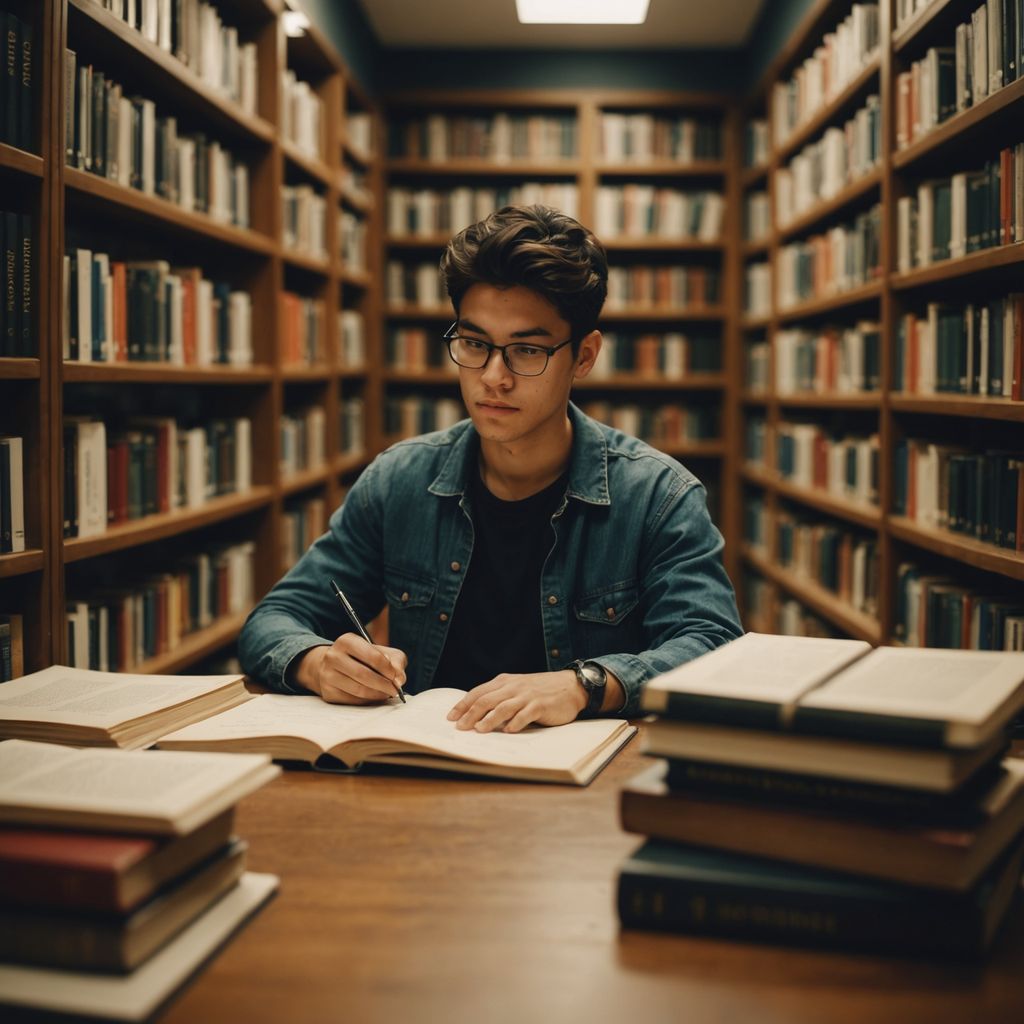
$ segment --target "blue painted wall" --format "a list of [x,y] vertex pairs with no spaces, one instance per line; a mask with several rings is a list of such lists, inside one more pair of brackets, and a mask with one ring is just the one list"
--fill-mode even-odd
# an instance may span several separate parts
[[733,50],[615,51],[485,51],[390,50],[382,48],[357,0],[299,0],[313,21],[335,46],[362,85],[371,93],[428,86],[432,88],[582,88],[586,87],[676,89],[743,94],[753,86],[815,0],[766,0],[745,47]]

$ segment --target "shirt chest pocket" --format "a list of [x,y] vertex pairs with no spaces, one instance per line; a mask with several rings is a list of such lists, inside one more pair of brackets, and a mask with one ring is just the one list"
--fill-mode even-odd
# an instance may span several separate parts
[[389,645],[400,648],[408,653],[420,645],[427,620],[427,614],[436,590],[436,582],[413,571],[393,566],[384,566],[384,591],[389,611]]
[[635,582],[629,581],[595,589],[575,601],[573,607],[581,657],[592,657],[600,654],[619,653],[635,648],[640,627],[639,616],[636,611],[639,600],[639,589]]

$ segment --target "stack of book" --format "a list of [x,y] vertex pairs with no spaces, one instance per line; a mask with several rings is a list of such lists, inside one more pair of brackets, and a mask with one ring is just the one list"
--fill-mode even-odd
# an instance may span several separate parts
[[1014,654],[871,647],[862,641],[770,636],[753,633],[649,682],[642,705],[657,716],[646,728],[646,752],[663,758],[632,780],[621,796],[623,828],[649,837],[620,869],[617,902],[621,921],[629,927],[935,956],[977,957],[989,946],[1019,887],[1024,849],[1024,760],[1006,757],[1008,726],[1024,705],[1024,656]]
[[235,804],[281,771],[265,757],[70,748],[49,743],[13,739],[0,743],[0,987],[0,1003],[132,1019],[150,1014],[277,886],[275,877],[246,873],[246,845],[234,832]]

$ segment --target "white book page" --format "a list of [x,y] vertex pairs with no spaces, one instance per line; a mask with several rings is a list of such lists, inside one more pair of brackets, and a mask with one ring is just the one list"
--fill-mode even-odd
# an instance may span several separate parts
[[167,708],[173,707],[239,682],[239,675],[199,676],[162,676],[104,672],[57,666],[5,683],[0,691],[0,730],[4,721],[48,722],[106,728]]
[[1017,690],[1024,686],[1024,654],[1013,653],[884,647],[876,650],[826,685],[808,695],[799,703],[804,707],[825,708],[970,723],[982,723]]
[[743,637],[651,680],[646,686],[645,708],[654,709],[665,706],[663,693],[682,693],[787,704],[869,651],[871,645],[863,641],[781,636],[747,632]]
[[31,741],[10,740],[0,743],[0,808],[33,808],[66,809],[101,814],[115,813],[173,818],[205,802],[268,764],[269,759],[263,754],[230,754],[93,749],[79,750]]
[[330,704],[315,696],[264,694],[234,708],[165,735],[158,741],[159,745],[175,742],[218,742],[228,740],[276,737],[297,737],[311,741],[325,750],[350,738],[378,716],[388,713],[388,706],[361,706]]

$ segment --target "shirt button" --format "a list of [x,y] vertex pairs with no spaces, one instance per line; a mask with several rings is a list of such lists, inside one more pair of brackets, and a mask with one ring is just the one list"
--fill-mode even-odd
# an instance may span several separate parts
[[461,564],[457,561],[451,561],[450,567],[452,571],[457,572],[461,569]]
[[614,607],[610,607],[606,609],[606,615],[608,619],[613,619],[615,616],[615,611]]
[[555,658],[559,657],[560,652],[558,648],[552,648],[550,651],[550,655]]
[[442,623],[448,621],[449,616],[445,613],[439,613],[439,619]]
[[547,600],[549,605],[556,605],[558,602],[558,598],[554,595],[550,595]]
[[400,599],[403,603],[407,603],[410,598],[409,592],[403,592]]

